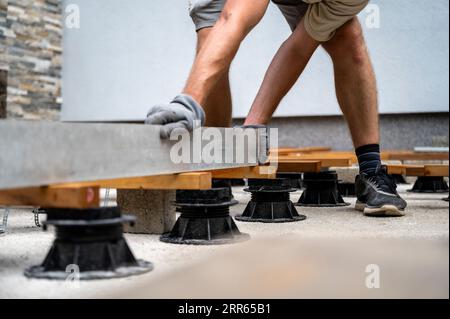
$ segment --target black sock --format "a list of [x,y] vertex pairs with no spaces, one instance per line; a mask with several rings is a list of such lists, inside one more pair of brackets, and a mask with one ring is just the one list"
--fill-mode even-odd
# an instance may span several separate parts
[[379,144],[370,144],[366,145],[356,148],[356,154],[358,158],[360,173],[363,173],[367,175],[373,175],[376,171],[377,167],[381,165],[380,148]]

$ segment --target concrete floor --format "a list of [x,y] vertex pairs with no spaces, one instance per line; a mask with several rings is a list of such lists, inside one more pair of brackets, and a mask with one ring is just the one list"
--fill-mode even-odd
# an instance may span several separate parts
[[[251,234],[252,241],[235,245],[217,246],[183,246],[161,243],[156,235],[126,235],[126,239],[137,257],[154,263],[155,267],[154,271],[143,275],[121,279],[87,282],[76,285],[72,283],[30,279],[25,278],[22,273],[25,268],[42,262],[54,238],[52,231],[44,232],[35,226],[30,211],[15,210],[10,213],[7,232],[0,236],[0,298],[85,298],[113,296],[118,297],[209,297],[204,295],[188,292],[178,296],[176,284],[171,291],[166,284],[164,293],[156,288],[161,287],[168,278],[175,278],[176,274],[194,272],[201,266],[214,265],[214,261],[220,260],[230,254],[244,253],[246,249],[256,252],[255,247],[266,248],[268,242],[285,241],[288,237],[290,242],[298,238],[296,242],[317,241],[332,243],[347,239],[354,244],[371,239],[371,243],[383,242],[383,249],[373,248],[387,258],[391,255],[401,255],[404,249],[395,245],[399,242],[406,243],[406,248],[416,247],[417,243],[424,243],[428,246],[423,249],[418,248],[413,255],[418,260],[408,262],[422,267],[414,270],[418,273],[429,272],[434,274],[435,282],[425,296],[448,298],[448,251],[449,229],[449,204],[441,200],[446,194],[414,194],[405,192],[412,185],[401,185],[400,191],[409,204],[406,217],[397,218],[374,218],[366,217],[353,209],[354,199],[346,198],[353,206],[336,208],[298,208],[299,213],[307,215],[308,219],[302,222],[281,224],[237,223],[241,231]],[[214,295],[218,297],[231,296],[254,297],[306,297],[319,296],[315,294],[291,292],[289,295],[275,289],[270,293],[262,295],[257,292],[257,284],[244,295],[236,294]],[[231,208],[233,216],[242,212],[250,197],[240,188],[234,188],[234,195],[241,203]],[[147,283],[146,294],[133,295],[134,287]],[[229,265],[229,269],[240,269],[239,258],[231,257],[235,264]],[[208,284],[213,278],[202,277],[199,286]],[[335,294],[325,296],[346,296],[344,287]],[[300,191],[291,196],[293,201],[298,201]],[[347,245],[345,254],[352,255],[352,247]],[[386,240],[393,244],[391,251],[387,250]],[[409,296],[400,290],[396,296]],[[388,292],[375,297],[389,297]],[[292,244],[292,251],[298,251],[298,247]],[[349,297],[361,296],[358,292]],[[429,263],[420,264],[425,258]],[[405,291],[412,290],[405,286]],[[396,288],[402,288],[400,283]]]

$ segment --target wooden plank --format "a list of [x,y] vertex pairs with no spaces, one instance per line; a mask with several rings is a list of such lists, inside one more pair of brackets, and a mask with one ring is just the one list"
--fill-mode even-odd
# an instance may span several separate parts
[[[199,158],[189,158],[184,162],[175,155],[179,153],[175,146],[180,146],[179,141],[160,140],[160,126],[136,124],[126,124],[64,123],[36,121],[0,120],[0,189],[8,189],[43,186],[58,183],[67,183],[161,175],[242,167],[257,165],[267,159],[266,148],[267,138],[260,129],[231,129],[217,128],[216,134],[224,139],[219,143],[215,143],[218,155],[223,159],[220,163],[210,163]],[[211,145],[212,141],[201,137],[205,127],[196,132],[197,138],[190,134],[184,135],[191,157],[197,156],[207,146]],[[235,154],[246,155],[239,158]]]
[[99,188],[92,187],[80,188],[56,189],[48,187],[39,187],[37,188],[30,188],[20,189],[4,190],[0,191],[0,205],[5,206],[28,206],[35,207],[58,208],[76,208],[80,209],[98,207],[100,202]]
[[431,164],[429,165],[388,165],[388,170],[389,174],[400,174],[410,176],[433,176],[444,177],[449,176],[449,165],[445,164]]
[[406,167],[403,165],[387,165],[388,173],[394,175],[405,175],[406,173]]
[[388,160],[397,160],[406,161],[408,160],[413,161],[415,160],[420,161],[424,161],[428,160],[433,161],[442,161],[449,160],[449,152],[436,153],[438,152],[424,152],[402,151],[387,151],[383,152],[388,158]]
[[284,173],[289,173],[296,172],[309,173],[320,172],[321,168],[322,168],[321,163],[320,161],[300,161],[296,160],[298,161],[283,162],[279,162],[277,172]]
[[347,157],[340,157],[334,156],[328,157],[318,156],[311,154],[312,155],[292,156],[282,156],[278,157],[278,163],[284,163],[308,161],[312,161],[316,162],[320,160],[322,168],[329,167],[350,167],[353,163],[352,159]]
[[405,169],[406,171],[405,175],[410,176],[425,176],[425,167],[422,165],[405,165]]
[[280,155],[288,155],[292,153],[305,153],[322,152],[326,152],[331,151],[331,147],[314,146],[313,147],[295,148],[286,147],[275,149],[273,149],[269,152],[274,153],[276,153]]
[[269,166],[256,166],[254,167],[247,167],[231,169],[218,170],[212,171],[212,177],[216,179],[242,179],[246,178],[257,179],[272,179],[276,177],[276,170],[270,171]]
[[[422,152],[406,151],[398,150],[400,151],[393,150],[395,151],[381,151],[381,159],[386,161],[391,160],[399,160],[403,161],[410,160],[414,160],[421,161],[425,160],[436,161],[442,161],[449,160],[449,152]],[[351,157],[356,164],[357,158],[354,151],[322,151],[318,148],[317,150],[313,150],[309,152],[298,149],[292,148],[284,148],[277,151],[278,155],[283,156],[296,156],[309,155],[325,157]]]
[[429,176],[448,177],[449,175],[449,165],[425,165],[425,176]]
[[195,190],[210,189],[212,186],[212,172],[196,172],[194,173],[186,173],[166,175],[131,178],[126,178],[110,180],[84,182],[74,183],[58,184],[51,186],[51,188],[58,189],[70,188],[93,187],[123,189],[169,190],[183,189],[184,190]]
[[350,160],[351,164],[355,164],[358,163],[357,157],[354,152],[324,152],[326,153],[320,152],[318,153],[316,152],[308,154],[299,154],[295,155],[295,156],[303,158],[315,159],[330,160],[336,159],[337,160]]
[[[355,153],[355,151],[337,151],[329,153],[332,154],[336,156],[348,157],[352,158],[352,160],[356,165],[358,162],[357,157]],[[389,159],[389,155],[383,152],[381,152],[380,157],[382,161],[388,161]],[[319,155],[319,153],[314,153],[315,155]]]

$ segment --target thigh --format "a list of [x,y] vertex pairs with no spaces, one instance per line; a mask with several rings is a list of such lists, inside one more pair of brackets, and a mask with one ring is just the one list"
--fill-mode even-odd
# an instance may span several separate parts
[[219,18],[226,2],[226,0],[189,0],[189,9],[190,15],[195,25],[197,31],[198,31],[204,28],[208,28],[213,27]]
[[314,0],[304,0],[311,3],[310,4],[304,18],[305,28],[311,37],[320,42],[325,42],[330,40],[335,34],[337,30],[347,22],[351,20],[365,8],[369,1],[370,0],[324,0],[320,1]]
[[210,27],[206,27],[199,30],[198,29],[197,36],[197,54],[198,54],[204,45],[211,31],[211,29]]
[[308,4],[301,0],[272,0],[273,3],[277,5],[290,27],[293,32],[301,20],[305,15],[308,9]]

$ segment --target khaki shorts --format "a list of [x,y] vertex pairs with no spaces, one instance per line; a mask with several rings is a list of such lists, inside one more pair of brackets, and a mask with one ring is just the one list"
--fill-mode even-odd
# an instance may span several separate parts
[[[290,26],[292,31],[294,31],[303,17],[306,30],[311,37],[318,41],[323,42],[330,40],[334,35],[337,29],[362,11],[370,0],[272,0],[279,8]],[[207,27],[212,27],[219,18],[222,10],[227,0],[190,0],[190,14],[193,20],[197,30]]]
[[367,5],[370,0],[272,0],[280,9],[286,19],[292,30],[295,30],[300,21],[304,18],[305,29],[311,37],[318,41],[323,42],[330,40],[334,35],[337,29],[361,12]]

